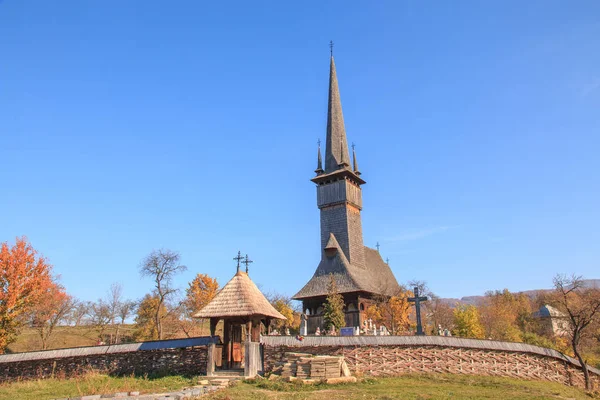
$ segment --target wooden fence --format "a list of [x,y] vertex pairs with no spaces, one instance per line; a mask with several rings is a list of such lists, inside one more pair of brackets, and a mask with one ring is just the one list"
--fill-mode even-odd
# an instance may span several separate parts
[[[551,381],[573,386],[584,387],[583,375],[579,363],[574,359],[554,350],[522,343],[518,343],[431,336],[383,336],[331,337],[306,337],[301,341],[294,337],[278,336],[263,337],[265,370],[269,371],[276,362],[285,362],[285,352],[298,352],[319,355],[331,355],[344,356],[349,367],[354,373],[376,376],[389,376],[423,372],[432,373],[437,372],[510,377],[522,379]],[[596,387],[600,384],[600,370],[590,367],[590,372]]]

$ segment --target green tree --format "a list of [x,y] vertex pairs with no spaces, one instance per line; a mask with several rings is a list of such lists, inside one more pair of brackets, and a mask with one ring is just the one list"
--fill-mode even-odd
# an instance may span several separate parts
[[454,310],[454,324],[453,335],[468,338],[475,338],[479,339],[484,338],[484,330],[480,320],[480,315],[478,309],[472,305],[458,305]]
[[335,280],[334,276],[330,273],[330,282],[328,285],[328,293],[326,301],[323,305],[324,309],[324,313],[325,329],[330,330],[332,326],[338,329],[345,326],[344,302],[343,297],[339,292]]

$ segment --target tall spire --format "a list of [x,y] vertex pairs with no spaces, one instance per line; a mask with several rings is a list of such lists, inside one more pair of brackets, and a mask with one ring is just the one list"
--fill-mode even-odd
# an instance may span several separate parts
[[330,64],[329,94],[328,105],[327,130],[325,165],[325,172],[328,173],[339,169],[345,165],[348,165],[349,157],[340,96],[334,60],[331,55]]

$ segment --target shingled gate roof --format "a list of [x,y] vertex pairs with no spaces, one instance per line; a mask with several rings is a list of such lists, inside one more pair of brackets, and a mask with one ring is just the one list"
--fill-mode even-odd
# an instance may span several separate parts
[[336,240],[329,240],[327,247],[335,245],[338,249],[334,257],[324,256],[310,281],[292,298],[299,299],[328,295],[327,288],[330,281],[330,274],[334,277],[339,293],[360,292],[366,292],[374,294],[395,295],[400,288],[388,264],[383,261],[378,251],[364,246],[366,268],[351,265]]
[[246,273],[238,271],[235,275],[217,294],[208,304],[193,316],[197,318],[212,318],[261,316],[278,319],[287,319],[273,307]]

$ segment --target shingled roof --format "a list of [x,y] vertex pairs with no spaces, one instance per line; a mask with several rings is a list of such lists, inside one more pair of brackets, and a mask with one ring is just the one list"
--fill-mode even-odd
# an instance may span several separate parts
[[399,286],[388,264],[384,262],[377,250],[364,246],[365,256],[365,267],[354,266],[348,260],[332,233],[325,249],[337,248],[335,255],[331,256],[324,255],[315,273],[311,279],[293,298],[298,300],[311,297],[324,296],[328,294],[327,288],[330,281],[330,275],[334,276],[339,293],[364,292],[375,294],[394,295],[399,290]]
[[338,170],[344,163],[349,166],[349,161],[348,146],[346,142],[346,136],[341,102],[335,65],[333,57],[331,55],[330,64],[329,95],[328,102],[327,129],[326,144],[327,148],[325,160],[325,173],[329,173]]
[[261,316],[278,319],[287,319],[273,307],[246,273],[238,271],[235,275],[217,294],[207,305],[193,316],[197,318],[212,318]]

